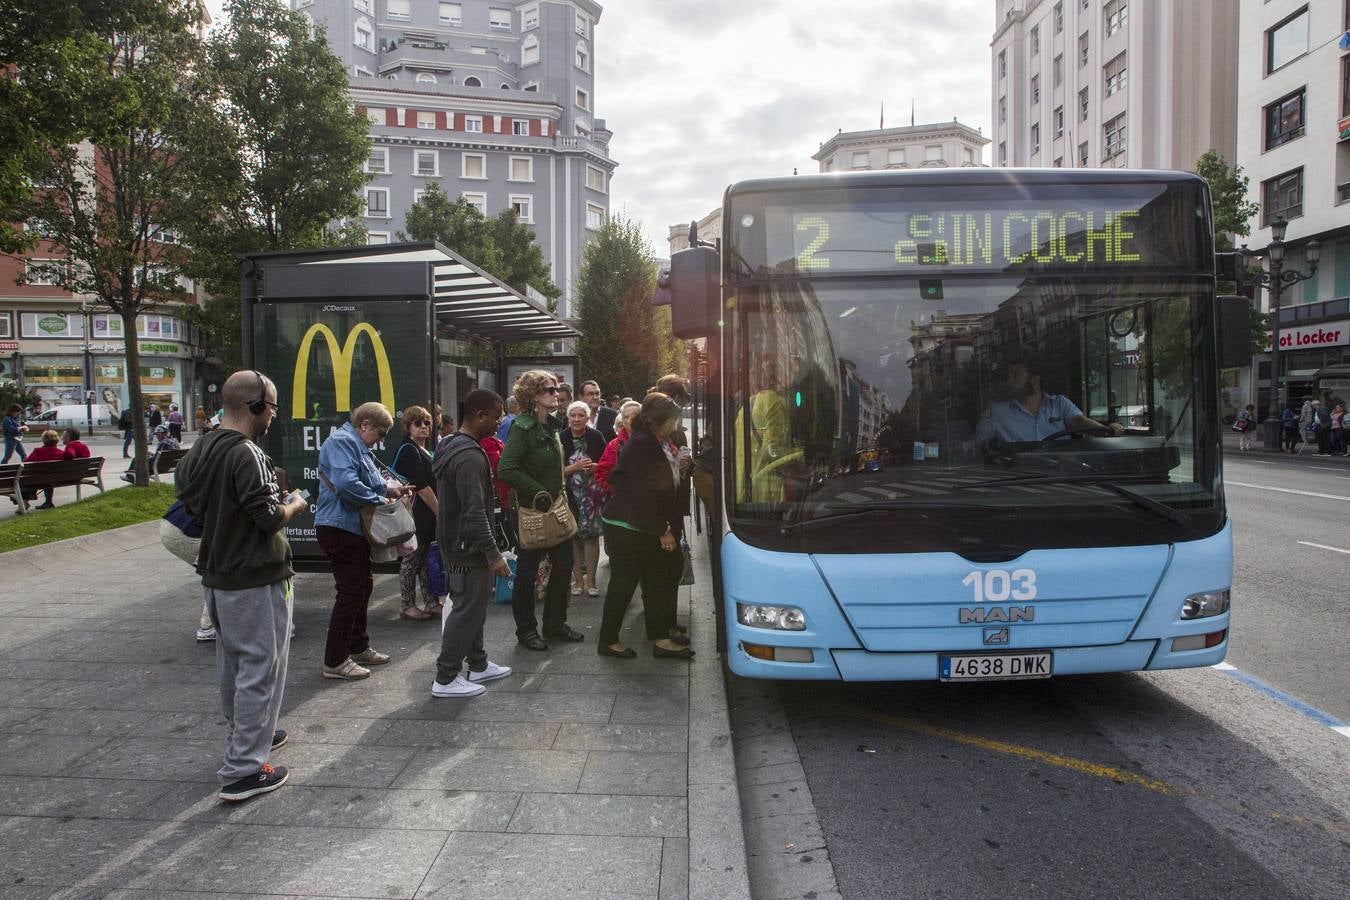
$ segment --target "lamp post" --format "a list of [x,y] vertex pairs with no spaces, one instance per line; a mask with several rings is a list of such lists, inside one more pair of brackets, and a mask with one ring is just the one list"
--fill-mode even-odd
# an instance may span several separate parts
[[1269,290],[1272,324],[1271,359],[1271,384],[1270,407],[1266,429],[1266,444],[1268,448],[1279,449],[1281,445],[1282,384],[1279,365],[1280,343],[1280,302],[1284,289],[1314,277],[1320,258],[1320,244],[1316,241],[1309,242],[1305,249],[1305,258],[1308,265],[1308,273],[1284,268],[1285,245],[1284,240],[1288,223],[1282,216],[1276,216],[1270,224],[1272,238],[1266,249],[1270,267],[1256,276],[1245,275],[1245,270],[1254,263],[1256,254],[1244,244],[1240,251],[1244,268],[1243,280],[1265,287]]

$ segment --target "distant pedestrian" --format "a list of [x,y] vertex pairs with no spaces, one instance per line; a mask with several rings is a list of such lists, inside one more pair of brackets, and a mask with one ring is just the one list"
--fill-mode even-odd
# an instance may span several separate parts
[[157,404],[152,403],[149,407],[147,423],[148,427],[152,431],[163,423],[163,416]]
[[[404,440],[395,453],[391,469],[415,489],[413,514],[416,526],[417,550],[400,558],[401,618],[422,621],[438,618],[442,611],[442,603],[431,592],[428,564],[428,553],[435,538],[438,510],[436,492],[431,466],[433,451],[436,445],[432,435],[433,420],[430,412],[419,406],[410,406],[405,410],[401,420]],[[419,583],[422,591],[423,607],[416,604]]]
[[117,425],[118,429],[122,431],[123,435],[123,443],[122,452],[123,458],[131,458],[131,454],[128,452],[134,440],[134,416],[131,408],[126,408],[120,413]]
[[608,443],[594,473],[595,481],[607,497],[611,493],[608,478],[617,462],[619,453],[631,434],[632,421],[641,410],[643,404],[630,400],[622,403],[618,410],[619,416],[617,422],[616,437]]
[[198,406],[194,414],[195,427],[198,434],[206,432],[207,415],[203,407]]
[[[181,444],[169,434],[168,426],[161,424],[154,429],[152,436],[152,449],[147,471],[155,473],[157,461],[161,453],[181,449]],[[134,462],[129,466],[127,472],[123,474],[122,479],[130,483],[134,482]]]
[[514,395],[506,398],[506,412],[496,432],[497,437],[505,444],[511,425],[514,420],[519,409],[519,405]]
[[517,530],[510,498],[510,487],[502,481],[498,475],[498,467],[505,443],[494,433],[482,437],[479,442],[489,461],[493,477],[497,503],[494,514],[502,530],[508,548],[514,550],[518,547]]
[[212,619],[217,630],[216,651],[219,687],[227,726],[224,764],[218,772],[220,799],[233,803],[279,788],[288,778],[287,768],[268,764],[271,753],[285,743],[286,733],[277,729],[287,667],[293,609],[291,552],[283,526],[306,508],[306,501],[296,493],[282,498],[271,460],[258,444],[278,411],[276,385],[256,372],[242,371],[229,376],[222,389],[224,415],[221,428],[200,438],[175,471],[176,496],[203,524],[197,566]]
[[617,417],[617,410],[604,405],[600,386],[593,379],[581,383],[581,400],[585,402],[589,409],[589,415],[588,424],[601,434],[606,443],[613,440],[615,436],[615,424]]
[[[482,684],[511,675],[511,668],[490,661],[483,643],[483,627],[497,576],[507,577],[511,572],[495,537],[492,519],[495,492],[490,464],[480,442],[493,435],[504,410],[500,396],[482,389],[470,392],[464,400],[461,428],[439,447],[432,468],[443,515],[437,521],[438,544],[444,560],[450,588],[450,611],[443,625],[441,645],[431,692],[435,697],[470,697],[485,692]],[[461,663],[468,663],[468,673],[461,673]]]
[[1300,428],[1298,415],[1290,405],[1281,413],[1281,423],[1283,435],[1283,449],[1291,454],[1297,452]]
[[81,435],[77,428],[67,428],[62,437],[64,445],[64,459],[91,458],[90,448],[80,440]]
[[170,435],[177,441],[181,442],[182,438],[182,427],[184,422],[184,418],[177,405],[171,405],[167,420]]
[[1240,451],[1247,451],[1251,449],[1253,434],[1256,428],[1255,406],[1249,403],[1238,415],[1234,426],[1240,434]]
[[11,456],[17,452],[19,462],[24,462],[26,455],[22,442],[22,435],[28,432],[29,428],[22,420],[22,406],[13,403],[9,408],[3,420],[4,444],[4,455],[0,465],[9,463]]
[[565,466],[563,472],[570,503],[577,525],[577,532],[573,539],[572,596],[580,595],[584,589],[592,598],[600,596],[596,580],[599,552],[599,540],[602,528],[600,519],[603,496],[593,477],[595,467],[604,454],[606,443],[599,431],[587,423],[592,412],[587,402],[578,400],[572,403],[567,412],[568,427],[561,432]]
[[1344,403],[1337,402],[1334,406],[1330,418],[1330,442],[1332,455],[1343,456],[1347,455],[1347,444],[1345,436],[1345,417],[1346,408]]
[[1331,456],[1331,409],[1328,403],[1323,401],[1314,401],[1314,411],[1315,437],[1317,444],[1317,456]]

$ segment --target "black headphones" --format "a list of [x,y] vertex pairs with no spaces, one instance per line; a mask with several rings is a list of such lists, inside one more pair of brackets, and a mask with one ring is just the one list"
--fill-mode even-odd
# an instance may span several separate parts
[[259,379],[260,391],[258,399],[251,401],[248,405],[248,409],[252,415],[260,415],[267,409],[267,401],[265,400],[266,382],[262,375],[254,369],[253,374]]

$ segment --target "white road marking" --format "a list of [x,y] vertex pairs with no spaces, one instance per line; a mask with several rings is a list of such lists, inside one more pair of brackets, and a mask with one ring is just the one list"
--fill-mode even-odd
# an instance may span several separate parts
[[1335,726],[1333,730],[1350,739],[1350,726]]
[[1234,486],[1262,490],[1341,501],[1350,503],[1350,497],[1338,495],[1267,486],[1233,481],[1225,481],[1225,486]]
[[1229,663],[1225,662],[1220,662],[1211,667],[1221,671],[1231,671],[1236,669],[1236,667]]
[[1297,541],[1298,544],[1306,546],[1340,553],[1350,555],[1350,550],[1304,541]]

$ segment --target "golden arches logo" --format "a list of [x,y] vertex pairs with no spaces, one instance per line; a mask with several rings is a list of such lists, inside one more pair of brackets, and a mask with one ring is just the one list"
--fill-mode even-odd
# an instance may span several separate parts
[[385,348],[377,331],[368,323],[360,323],[351,329],[344,344],[340,346],[334,333],[326,324],[316,323],[309,328],[303,337],[297,353],[293,383],[292,418],[304,419],[308,366],[315,335],[323,335],[333,363],[336,412],[347,412],[351,411],[351,368],[357,341],[361,334],[367,335],[374,351],[380,392],[380,402],[390,410],[395,409],[393,381]]

